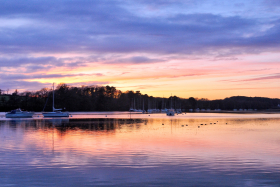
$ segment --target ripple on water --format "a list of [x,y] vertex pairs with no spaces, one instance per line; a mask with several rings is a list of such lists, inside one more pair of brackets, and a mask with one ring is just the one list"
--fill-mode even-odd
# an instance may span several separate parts
[[[156,118],[132,119],[73,119],[65,121],[61,120],[45,120],[41,119],[29,120],[10,120],[0,123],[0,184],[6,185],[41,186],[79,186],[92,185],[147,186],[184,186],[188,185],[205,186],[265,186],[280,186],[280,154],[279,145],[280,119],[237,118],[182,118],[161,118],[159,114]],[[200,124],[209,124],[214,122],[218,124],[203,125],[199,129]],[[183,128],[182,124],[189,124]]]

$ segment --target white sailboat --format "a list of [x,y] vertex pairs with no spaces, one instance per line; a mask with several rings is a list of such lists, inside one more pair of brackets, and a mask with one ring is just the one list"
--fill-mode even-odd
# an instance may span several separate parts
[[171,108],[167,110],[166,115],[169,116],[174,116],[175,115],[175,111],[172,107],[172,94],[171,96]]
[[42,113],[44,117],[69,117],[69,113],[68,112],[64,112],[60,111],[63,109],[55,109],[54,106],[54,82],[53,85],[53,108],[52,106],[53,110],[52,112],[46,112]]

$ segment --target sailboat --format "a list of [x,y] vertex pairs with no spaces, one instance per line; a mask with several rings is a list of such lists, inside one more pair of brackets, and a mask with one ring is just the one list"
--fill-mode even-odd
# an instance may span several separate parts
[[171,108],[167,110],[166,115],[169,116],[174,116],[175,115],[175,111],[172,107],[172,94],[171,96]]
[[60,111],[63,109],[55,109],[54,106],[54,82],[53,85],[53,108],[52,106],[53,110],[52,112],[46,112],[42,113],[44,117],[69,117],[69,113],[68,112],[64,112]]

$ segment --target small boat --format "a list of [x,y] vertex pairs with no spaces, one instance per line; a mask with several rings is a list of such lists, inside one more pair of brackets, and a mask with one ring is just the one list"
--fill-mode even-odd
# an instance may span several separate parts
[[69,117],[69,113],[67,112],[62,112],[61,109],[54,109],[53,112],[48,112],[42,113],[44,117]]
[[174,109],[169,109],[166,113],[167,116],[174,116],[175,114],[175,113]]
[[182,112],[181,109],[176,109],[176,113],[179,114],[183,113]]
[[42,113],[44,117],[69,117],[69,113],[67,112],[62,112],[62,109],[55,109],[54,106],[54,82],[53,84],[53,111],[51,112],[44,112]]
[[13,110],[9,113],[7,113],[6,116],[5,114],[6,118],[32,118],[32,117],[34,114],[34,112],[23,111],[19,108],[15,110]]
[[175,111],[176,110],[172,109],[172,95],[171,98],[171,109],[167,109],[166,114],[168,116],[174,116],[175,115]]

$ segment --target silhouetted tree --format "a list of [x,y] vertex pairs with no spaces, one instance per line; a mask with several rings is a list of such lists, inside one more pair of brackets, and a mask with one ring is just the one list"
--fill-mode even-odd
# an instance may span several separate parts
[[193,109],[197,108],[196,107],[197,102],[195,98],[191,97],[188,99],[190,104],[192,108]]

